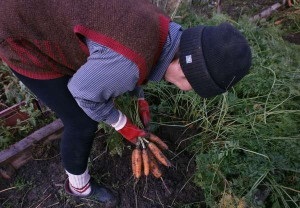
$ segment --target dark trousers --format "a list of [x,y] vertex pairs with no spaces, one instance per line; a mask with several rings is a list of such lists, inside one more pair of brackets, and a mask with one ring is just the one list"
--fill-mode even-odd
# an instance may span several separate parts
[[78,105],[72,96],[67,87],[69,76],[65,76],[60,78],[48,80],[38,80],[29,78],[21,75],[14,71],[14,74],[44,103],[53,111],[54,111],[64,124],[64,130],[61,142],[61,155],[64,168],[70,173],[77,175],[84,173],[87,167],[87,164],[98,123],[90,118],[84,112]]

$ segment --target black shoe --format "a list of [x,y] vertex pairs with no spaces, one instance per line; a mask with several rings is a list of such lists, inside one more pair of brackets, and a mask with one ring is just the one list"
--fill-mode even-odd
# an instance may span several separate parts
[[66,179],[64,186],[66,193],[73,196],[83,199],[89,200],[94,202],[102,204],[104,208],[111,208],[116,207],[118,203],[118,199],[112,192],[112,191],[105,187],[98,184],[92,179],[90,181],[91,188],[91,192],[89,195],[85,196],[79,196],[71,192],[69,185],[69,181],[70,180]]

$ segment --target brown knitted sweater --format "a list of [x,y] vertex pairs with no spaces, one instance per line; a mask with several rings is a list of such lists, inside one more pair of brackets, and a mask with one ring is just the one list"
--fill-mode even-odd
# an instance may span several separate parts
[[65,0],[61,1],[53,0],[0,0],[0,13],[2,17],[0,19],[0,56],[8,65],[19,73],[25,76],[36,79],[50,79],[74,74],[79,67],[86,62],[88,51],[86,46],[83,41],[82,37],[86,37],[96,42],[111,48],[136,63],[140,71],[140,76],[139,85],[145,80],[149,72],[156,62],[161,52],[168,33],[168,27],[170,19],[160,10],[146,0]]

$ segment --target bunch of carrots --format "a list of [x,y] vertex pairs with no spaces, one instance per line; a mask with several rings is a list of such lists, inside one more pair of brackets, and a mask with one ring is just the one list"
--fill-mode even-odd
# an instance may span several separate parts
[[158,162],[167,167],[168,167],[172,166],[170,162],[160,149],[164,150],[168,150],[168,146],[158,137],[152,134],[150,134],[149,138],[145,138],[139,137],[139,141],[136,146],[132,153],[132,168],[133,174],[136,179],[139,179],[143,174],[147,177],[150,173],[150,172],[157,178],[161,178],[162,174],[161,170],[159,168]]

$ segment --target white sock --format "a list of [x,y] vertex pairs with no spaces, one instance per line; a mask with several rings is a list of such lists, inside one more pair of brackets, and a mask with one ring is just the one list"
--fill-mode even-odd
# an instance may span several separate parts
[[90,176],[87,169],[83,174],[79,175],[75,175],[70,173],[66,171],[67,175],[68,175],[69,183],[70,190],[75,194],[79,196],[87,196],[91,191],[91,187],[89,182],[90,180]]

